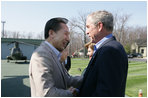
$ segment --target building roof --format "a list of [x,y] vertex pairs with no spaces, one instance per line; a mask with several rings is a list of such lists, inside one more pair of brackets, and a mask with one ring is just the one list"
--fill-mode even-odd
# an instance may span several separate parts
[[36,45],[39,46],[42,41],[43,41],[45,40],[33,39],[24,39],[10,38],[1,38],[1,43],[10,43],[14,41],[22,42],[28,44]]
[[136,42],[138,46],[142,47],[146,47],[147,45],[147,39],[139,39],[134,42]]

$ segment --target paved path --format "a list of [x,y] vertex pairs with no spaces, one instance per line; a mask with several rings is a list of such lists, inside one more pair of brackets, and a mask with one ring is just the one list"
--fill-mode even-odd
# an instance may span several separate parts
[[128,61],[136,61],[147,62],[147,58],[129,58]]

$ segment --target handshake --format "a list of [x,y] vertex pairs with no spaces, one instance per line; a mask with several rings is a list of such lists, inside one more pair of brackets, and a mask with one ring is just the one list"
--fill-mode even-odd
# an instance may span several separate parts
[[79,92],[79,89],[72,87],[71,86],[68,90],[72,93],[74,97],[78,96]]

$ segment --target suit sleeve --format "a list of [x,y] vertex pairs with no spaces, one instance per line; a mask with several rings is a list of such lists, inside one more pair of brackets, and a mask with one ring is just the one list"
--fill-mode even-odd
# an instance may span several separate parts
[[68,76],[67,74],[67,79],[68,87],[72,86],[76,88],[80,87],[81,84],[83,79],[83,76],[70,76],[67,71]]
[[49,97],[50,96],[54,97],[65,96],[72,96],[72,93],[68,90],[60,89],[55,87],[54,81],[52,77],[53,77],[52,75],[53,71],[53,67],[51,66],[53,66],[51,58],[48,58],[50,57],[46,55],[48,54],[42,53],[40,55],[38,54],[34,54],[34,58],[32,60],[33,64],[32,62],[32,75],[36,89],[36,96],[45,96]]
[[100,60],[97,60],[95,64],[97,72],[97,76],[96,74],[97,79],[97,83],[95,93],[94,91],[93,96],[107,96],[105,97],[111,96],[109,97],[114,96],[119,96],[118,93],[120,90],[121,85],[122,81],[123,74],[124,74],[122,66],[122,61],[123,63],[122,59],[123,59],[121,54],[120,51],[117,50],[112,48],[111,48],[104,50],[104,51],[100,53],[102,54],[97,54],[101,56],[98,56]]

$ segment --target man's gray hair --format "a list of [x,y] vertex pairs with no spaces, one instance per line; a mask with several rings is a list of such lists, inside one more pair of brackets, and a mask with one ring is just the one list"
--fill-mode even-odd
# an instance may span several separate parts
[[98,22],[102,22],[103,23],[103,27],[107,30],[109,31],[113,31],[113,15],[110,13],[106,11],[98,11],[94,12],[88,15],[88,17],[91,17],[92,22],[96,27],[98,24]]

